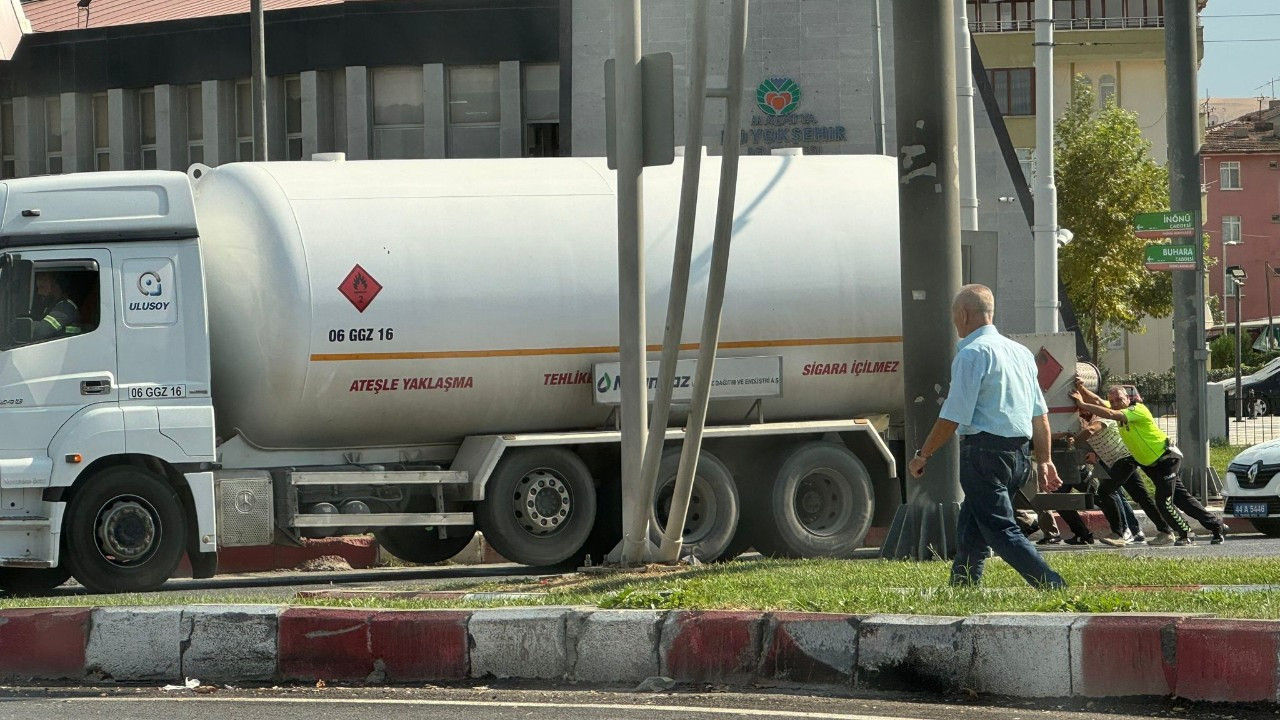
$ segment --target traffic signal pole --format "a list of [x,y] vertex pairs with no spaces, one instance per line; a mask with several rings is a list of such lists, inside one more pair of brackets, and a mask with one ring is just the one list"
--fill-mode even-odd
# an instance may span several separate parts
[[1206,498],[1218,489],[1209,462],[1207,406],[1207,353],[1205,333],[1205,273],[1198,121],[1196,102],[1198,61],[1196,47],[1196,12],[1194,0],[1164,0],[1165,25],[1168,162],[1170,181],[1170,209],[1174,212],[1194,212],[1196,232],[1192,240],[1195,250],[1196,270],[1173,271],[1173,285],[1175,385],[1178,413],[1178,446],[1183,453],[1185,479],[1191,492]]
[[[899,181],[905,430],[908,453],[921,446],[936,420],[949,386],[950,365],[957,339],[951,320],[951,303],[960,286],[961,234],[956,89],[955,18],[952,0],[916,0],[893,3]],[[907,478],[907,502],[899,507],[881,552],[882,557],[921,559],[953,557],[955,550],[955,526],[962,494],[959,483],[958,443],[953,439],[933,455],[922,478]]]

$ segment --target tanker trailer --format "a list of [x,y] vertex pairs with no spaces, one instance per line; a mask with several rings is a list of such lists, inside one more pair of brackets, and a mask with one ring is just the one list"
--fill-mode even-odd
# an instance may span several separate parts
[[[0,587],[43,585],[69,572],[94,591],[132,591],[162,584],[186,551],[198,576],[214,572],[217,547],[300,542],[302,538],[373,532],[390,552],[412,562],[435,562],[456,554],[480,528],[497,551],[515,562],[547,566],[610,550],[618,535],[616,204],[612,173],[601,159],[561,159],[239,163],[182,174],[146,171],[7,180],[0,238],[4,322],[0,379],[0,483],[13,504],[0,530]],[[743,157],[715,385],[685,543],[703,561],[729,557],[750,545],[781,556],[848,555],[875,521],[886,525],[901,497],[893,460],[878,431],[901,413],[896,174],[891,157]],[[708,271],[719,158],[705,159],[677,401],[651,519],[664,523],[687,405],[679,404],[695,358]],[[674,166],[646,170],[647,332],[651,342],[662,338],[681,172]],[[60,277],[86,316],[77,334],[36,339],[32,288],[43,274]]]

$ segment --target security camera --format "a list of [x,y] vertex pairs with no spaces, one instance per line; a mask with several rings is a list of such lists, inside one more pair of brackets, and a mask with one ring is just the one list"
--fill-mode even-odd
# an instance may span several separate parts
[[1074,237],[1074,233],[1068,229],[1064,228],[1059,228],[1056,233],[1056,242],[1058,247],[1064,247],[1072,241]]

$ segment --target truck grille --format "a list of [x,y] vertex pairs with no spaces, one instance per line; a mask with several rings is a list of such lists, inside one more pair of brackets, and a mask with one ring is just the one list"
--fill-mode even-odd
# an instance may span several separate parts
[[273,494],[271,477],[264,473],[259,475],[236,477],[220,477],[217,481],[217,498],[219,511],[218,526],[218,545],[225,547],[267,545],[272,544],[274,533]]

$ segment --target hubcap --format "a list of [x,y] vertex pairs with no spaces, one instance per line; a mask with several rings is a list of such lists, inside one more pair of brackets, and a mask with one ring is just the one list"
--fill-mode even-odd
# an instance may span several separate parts
[[827,536],[839,533],[847,526],[853,507],[852,490],[846,478],[829,469],[816,469],[803,478],[797,486],[794,498],[794,508],[799,522],[810,533],[820,536]]
[[563,526],[572,511],[572,496],[562,477],[547,468],[539,468],[525,475],[517,485],[513,500],[515,517],[524,530],[533,536],[547,536],[558,532]]
[[98,546],[103,558],[116,565],[136,565],[146,561],[154,554],[161,536],[161,523],[155,510],[146,500],[133,496],[120,496],[106,503],[99,513],[95,524]]
[[[716,512],[716,503],[712,494],[703,492],[704,488],[702,483],[695,479],[691,494],[682,537],[684,543],[695,543],[700,541],[713,529]],[[669,518],[674,496],[675,484],[674,479],[659,488],[654,504],[654,517],[661,531],[665,531]]]

